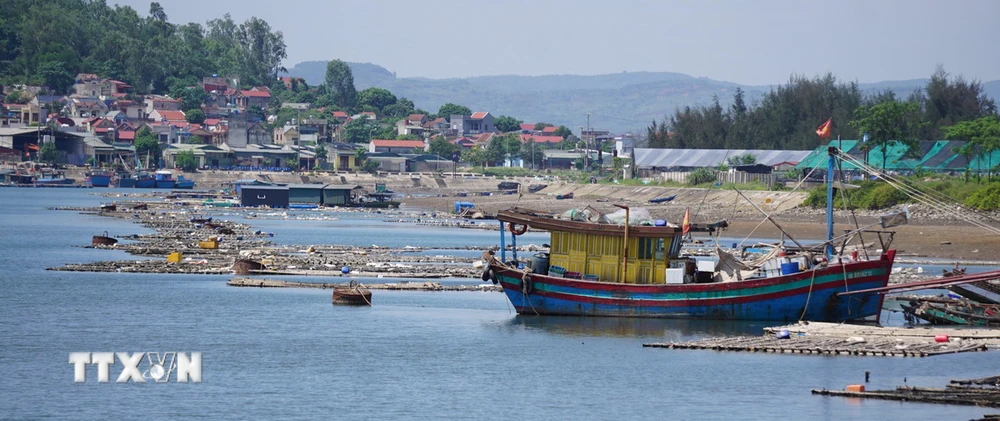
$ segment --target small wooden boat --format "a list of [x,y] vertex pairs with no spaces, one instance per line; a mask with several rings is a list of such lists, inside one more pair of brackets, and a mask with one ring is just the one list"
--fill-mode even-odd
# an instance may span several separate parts
[[134,210],[148,210],[148,204],[144,203],[139,203],[141,204],[137,204],[133,205],[131,209]]
[[662,198],[650,199],[649,202],[652,203],[656,204],[660,203],[669,202],[676,198],[676,195],[672,195],[667,197]]
[[92,241],[92,246],[112,246],[117,244],[118,240],[114,238],[108,236],[108,232],[104,231],[103,235],[97,235],[93,236]]
[[257,261],[246,259],[240,259],[235,261],[232,267],[234,274],[239,275],[249,275],[252,271],[265,270],[268,268],[262,263]]
[[556,198],[557,200],[572,199],[574,198],[574,193],[571,193],[573,192],[562,195],[557,195]]
[[113,203],[109,204],[107,204],[101,205],[99,209],[100,209],[101,212],[115,212],[117,209],[117,205]]
[[351,281],[350,286],[336,287],[334,288],[332,296],[332,305],[340,305],[371,306],[372,292],[366,288],[362,288],[356,281]]

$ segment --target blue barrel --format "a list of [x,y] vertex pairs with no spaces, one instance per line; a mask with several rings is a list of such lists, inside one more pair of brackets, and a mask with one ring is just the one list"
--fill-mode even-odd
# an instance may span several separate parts
[[787,275],[794,274],[799,272],[799,264],[796,262],[791,262],[789,263],[782,263],[780,269],[782,275]]
[[530,258],[532,273],[547,274],[549,270],[549,258],[548,254],[544,253],[537,253]]

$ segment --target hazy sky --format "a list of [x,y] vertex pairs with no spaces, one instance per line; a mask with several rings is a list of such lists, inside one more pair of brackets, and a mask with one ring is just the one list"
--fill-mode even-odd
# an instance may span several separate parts
[[[160,0],[172,23],[203,22],[230,12],[238,23],[255,15],[268,21],[273,28],[283,32],[288,49],[287,68],[301,61],[333,59],[379,64],[402,77],[418,76],[435,78],[489,75],[600,74],[627,71],[669,71],[746,84],[784,83],[792,73],[810,76],[831,71],[840,79],[870,82],[928,77],[940,63],[950,72],[985,81],[1000,79],[1000,0],[950,1],[907,0],[827,1],[774,1],[492,0],[423,0],[311,1],[289,0]],[[110,4],[130,5],[146,16],[149,0],[105,0]]]

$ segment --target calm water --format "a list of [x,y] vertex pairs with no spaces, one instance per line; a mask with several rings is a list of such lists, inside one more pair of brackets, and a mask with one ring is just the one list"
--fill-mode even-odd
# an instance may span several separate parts
[[[77,248],[105,229],[115,236],[144,232],[132,223],[43,208],[58,205],[94,205],[103,200],[87,190],[25,189],[0,189],[0,315],[0,418],[29,419],[162,418],[241,419],[516,419],[968,419],[997,411],[991,409],[817,397],[808,392],[814,388],[839,389],[862,380],[865,369],[872,372],[871,388],[889,388],[903,383],[940,388],[948,379],[996,375],[1000,364],[995,352],[942,356],[922,359],[794,356],[643,349],[641,343],[759,332],[763,324],[619,319],[591,319],[515,316],[500,293],[436,293],[376,291],[372,308],[332,307],[328,290],[226,288],[224,276],[139,275],[48,272],[43,269],[66,263],[129,258],[120,252]],[[496,233],[454,229],[447,230],[383,224],[379,219],[346,218],[336,222],[253,222],[287,243],[338,243],[448,247],[495,244]],[[95,368],[89,368],[87,384],[74,384],[70,351],[203,351],[204,382],[199,384],[97,384]]]

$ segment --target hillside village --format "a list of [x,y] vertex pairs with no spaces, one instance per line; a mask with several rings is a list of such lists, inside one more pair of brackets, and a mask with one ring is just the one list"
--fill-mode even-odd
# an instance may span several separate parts
[[[287,171],[308,169],[385,171],[392,172],[453,170],[460,164],[567,169],[600,161],[610,165],[612,158],[636,140],[631,134],[615,136],[607,131],[582,129],[576,136],[567,127],[543,123],[524,123],[509,117],[496,117],[488,111],[471,111],[452,115],[445,106],[436,115],[407,106],[405,117],[383,114],[378,107],[365,107],[365,111],[353,113],[293,101],[309,91],[302,79],[283,77],[276,82],[280,93],[267,86],[241,87],[238,76],[205,76],[197,86],[188,86],[179,98],[166,95],[136,95],[131,84],[90,73],[76,74],[70,95],[46,95],[44,87],[16,86],[6,92],[16,91],[20,101],[4,103],[0,124],[10,140],[0,145],[2,156],[37,159],[41,145],[36,140],[52,139],[58,151],[57,163],[76,165],[132,165],[136,160],[137,140],[144,133],[155,138],[161,156],[147,156],[148,148],[139,147],[138,160],[151,166],[178,167],[176,157],[184,152],[194,154],[199,169],[255,168]],[[387,111],[398,102],[394,97],[381,107]],[[490,151],[505,147],[505,152],[490,157]],[[460,113],[464,107],[448,104]]]

